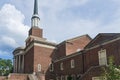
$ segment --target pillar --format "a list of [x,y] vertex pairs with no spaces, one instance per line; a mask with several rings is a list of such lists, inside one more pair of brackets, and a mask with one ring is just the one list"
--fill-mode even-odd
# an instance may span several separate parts
[[16,56],[16,60],[15,67],[15,71],[17,74],[18,70],[18,56]]
[[18,67],[18,71],[20,74],[21,65],[20,67],[21,63],[20,65],[21,61],[21,55],[19,55]]
[[16,68],[15,64],[16,64],[15,60],[16,62],[15,57],[14,55],[13,62],[13,67],[14,71],[13,71],[15,74],[15,66]]
[[24,55],[22,55],[22,72],[24,72]]

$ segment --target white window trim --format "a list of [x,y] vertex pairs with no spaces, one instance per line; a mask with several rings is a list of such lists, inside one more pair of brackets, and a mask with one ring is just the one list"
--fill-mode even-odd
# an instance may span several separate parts
[[61,76],[61,80],[64,80],[64,76]]
[[68,75],[66,75],[65,78],[65,80],[68,80]]
[[60,70],[64,70],[63,67],[63,63],[60,63]]
[[75,62],[72,58],[71,63],[71,68],[75,68]]
[[[99,64],[100,65],[107,65],[107,58],[106,49],[102,49],[99,51],[98,52]],[[103,59],[104,61],[105,62],[102,61]],[[103,57],[103,55],[104,55],[104,56]]]
[[50,65],[50,72],[54,71],[54,66],[52,62]]
[[38,64],[38,70],[40,73],[41,69],[41,64]]

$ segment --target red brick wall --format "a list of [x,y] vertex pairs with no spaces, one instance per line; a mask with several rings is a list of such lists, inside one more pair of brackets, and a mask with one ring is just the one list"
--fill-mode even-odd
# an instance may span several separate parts
[[77,52],[78,49],[83,50],[86,45],[91,41],[89,37],[87,36],[82,36],[82,37],[69,41],[66,43],[66,55],[69,55],[73,53]]
[[101,77],[99,76],[103,75],[103,68],[101,67],[95,67],[91,69],[83,75],[82,76],[80,79],[81,80],[92,80],[92,77]]
[[60,58],[66,56],[66,48],[65,43],[63,43],[59,44],[56,48],[56,50],[54,50],[54,54],[52,55],[52,59],[55,60]]
[[54,55],[53,56],[53,60],[56,59],[60,59],[58,58],[65,57],[66,56],[74,53],[77,52],[78,49],[82,49],[80,50],[84,49],[84,47],[92,40],[86,35],[84,36],[83,36],[79,38],[71,40],[66,41],[61,43],[58,45]]
[[29,35],[30,35],[42,38],[43,36],[43,30],[39,28],[34,27],[29,30]]
[[15,74],[10,74],[8,78],[8,80],[28,80],[28,75],[26,74],[17,74],[13,73]]
[[[73,57],[69,58],[56,62],[55,61],[54,68],[54,70],[55,68],[54,73],[57,74],[57,76],[61,76],[62,75],[63,76],[75,74],[74,75],[82,74],[83,72],[83,66],[82,55],[80,54],[81,55],[77,55]],[[71,68],[71,62],[72,58],[75,62],[75,68]],[[64,70],[60,70],[60,64],[63,63],[63,66]]]
[[88,52],[84,52],[84,71],[87,71],[90,67],[94,66],[98,66],[99,65],[98,52],[99,51],[102,49],[106,49],[107,58],[111,57],[109,56],[114,56],[114,60],[116,65],[120,65],[120,57],[119,59],[120,53],[120,40],[104,45],[100,45],[102,46],[86,51]]
[[0,76],[0,80],[6,80],[6,76]]
[[33,47],[25,54],[24,61],[25,61],[24,64],[24,72],[27,73],[33,73],[33,66],[34,62],[33,64],[34,58],[34,47]]
[[41,64],[42,68],[42,71],[45,72],[48,68],[48,67],[51,62],[51,57],[50,57],[53,52],[53,49],[49,48],[42,47],[38,46],[34,46],[34,61],[33,59],[34,63],[34,70],[35,72],[38,71],[38,64]]

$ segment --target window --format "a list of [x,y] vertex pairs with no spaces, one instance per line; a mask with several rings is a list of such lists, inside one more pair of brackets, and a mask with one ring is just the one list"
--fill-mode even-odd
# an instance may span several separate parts
[[98,51],[99,63],[99,65],[107,65],[107,61],[106,54],[106,50],[104,49],[105,50],[100,49],[102,50]]
[[56,77],[56,80],[59,80],[59,77]]
[[68,75],[66,75],[65,78],[65,80],[68,80]]
[[74,60],[71,60],[71,68],[74,68],[75,67],[75,63]]
[[54,66],[52,62],[50,65],[50,71],[53,71],[54,70]]
[[63,70],[63,63],[60,64],[60,69]]
[[72,80],[76,80],[76,76],[74,75],[72,75]]
[[64,80],[64,76],[61,76],[61,80]]
[[41,71],[41,64],[38,64],[38,71]]

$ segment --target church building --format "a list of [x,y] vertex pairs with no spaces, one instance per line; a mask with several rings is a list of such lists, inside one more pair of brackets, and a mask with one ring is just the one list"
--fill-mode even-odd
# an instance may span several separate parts
[[16,48],[13,52],[14,60],[13,58],[14,69],[14,73],[11,73],[8,78],[10,80],[100,80],[100,77],[102,73],[101,67],[104,66],[106,66],[108,63],[108,57],[110,56],[114,56],[116,65],[120,65],[120,33],[100,33],[93,39],[88,35],[87,34],[83,35],[70,39],[64,41],[58,44],[48,41],[47,40],[47,39],[43,37],[43,29],[41,29],[40,24],[40,19],[38,11],[38,0],[34,0],[34,7],[33,14],[31,20],[31,27],[28,33],[28,36],[24,43],[26,43],[24,47],[20,47]]

